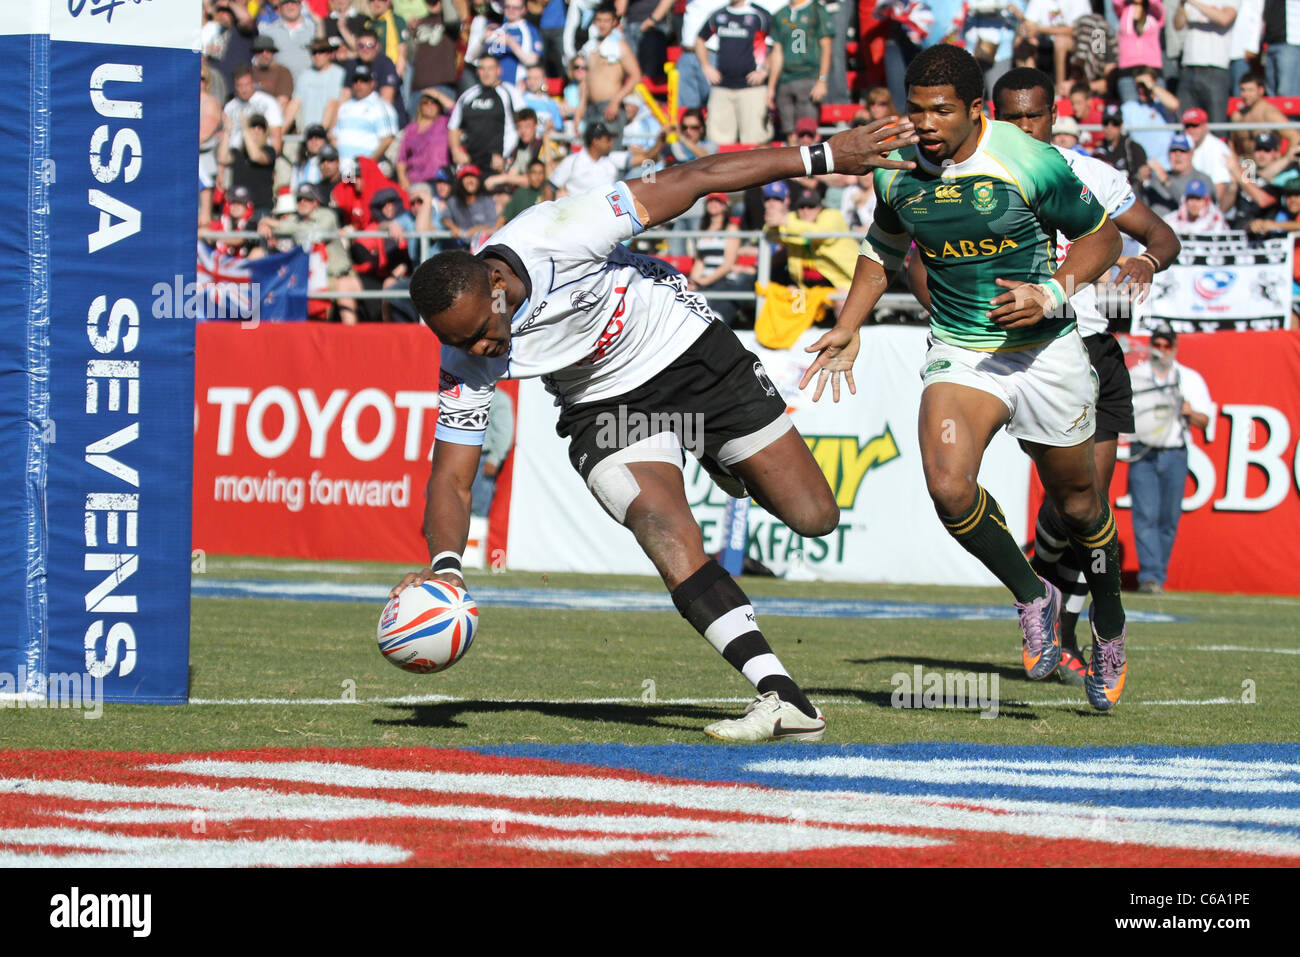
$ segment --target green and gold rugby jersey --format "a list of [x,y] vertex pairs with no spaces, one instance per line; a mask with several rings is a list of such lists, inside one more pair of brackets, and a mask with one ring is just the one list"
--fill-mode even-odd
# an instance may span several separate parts
[[1044,283],[1056,272],[1055,239],[1058,230],[1073,242],[1099,229],[1108,214],[1053,146],[1034,139],[1010,123],[985,120],[976,151],[963,162],[940,167],[929,162],[915,146],[893,152],[890,158],[915,160],[914,170],[877,170],[874,175],[877,198],[875,218],[866,240],[891,272],[901,266],[911,241],[915,241],[926,268],[932,306],[931,331],[938,340],[961,347],[989,351],[1021,349],[1059,337],[1074,328],[1074,319],[1062,315],[1028,327],[1003,330],[987,317],[992,299],[1008,290],[996,285],[996,279]]

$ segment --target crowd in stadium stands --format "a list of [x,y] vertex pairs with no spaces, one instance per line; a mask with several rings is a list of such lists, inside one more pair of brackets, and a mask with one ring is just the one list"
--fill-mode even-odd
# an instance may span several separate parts
[[[1014,65],[1037,65],[1054,78],[1059,96],[1055,143],[1097,156],[1125,172],[1139,196],[1182,233],[1237,229],[1260,235],[1300,232],[1300,131],[1270,127],[1300,116],[1300,3],[1282,0],[1028,0],[1022,5],[1001,0],[774,0],[770,6],[739,0],[204,0],[199,228],[255,231],[260,239],[221,239],[221,253],[250,257],[301,243],[321,249],[331,288],[341,293],[401,286],[419,260],[447,247],[471,248],[529,205],[725,150],[805,143],[900,111],[904,68],[919,49],[937,42],[962,43],[985,68],[988,87]],[[673,224],[675,230],[717,232],[650,244],[706,291],[752,290],[758,251],[728,231],[763,231],[773,254],[772,282],[833,291],[848,287],[856,256],[854,240],[806,238],[824,232],[866,232],[876,203],[871,178],[830,174],[702,200]],[[403,301],[342,297],[319,313],[344,321],[416,318]],[[753,322],[750,302],[712,300],[730,324]],[[675,72],[677,116],[668,116],[668,72]],[[433,230],[450,236],[432,242],[409,234]],[[1207,124],[1236,124],[1224,137]]]

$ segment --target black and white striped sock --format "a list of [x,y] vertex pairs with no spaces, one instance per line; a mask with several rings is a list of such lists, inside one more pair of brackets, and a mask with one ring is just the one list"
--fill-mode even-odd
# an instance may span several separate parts
[[811,718],[817,713],[773,652],[758,627],[752,606],[741,588],[716,561],[710,560],[672,592],[672,599],[679,612],[715,649],[761,693],[775,690],[781,699],[794,705]]

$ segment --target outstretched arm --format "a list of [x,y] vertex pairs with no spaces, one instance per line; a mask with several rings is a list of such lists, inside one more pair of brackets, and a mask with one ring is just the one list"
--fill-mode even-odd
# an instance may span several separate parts
[[[657,172],[655,176],[627,182],[636,203],[638,219],[648,228],[675,218],[688,209],[701,197],[711,192],[728,192],[745,189],[786,178],[806,175],[800,147],[786,147],[773,149],[756,149],[704,157]],[[911,122],[891,117],[863,127],[837,134],[828,140],[835,171],[860,175],[877,168],[912,169],[914,162],[888,159],[889,152],[917,143]]]
[[[431,559],[449,550],[459,556],[464,552],[469,532],[471,490],[477,471],[482,447],[437,440],[434,446],[432,468],[427,490],[424,529]],[[434,573],[430,566],[409,574],[390,591],[389,598],[395,597],[409,585],[436,579],[446,581],[464,588],[463,577],[453,572]]]

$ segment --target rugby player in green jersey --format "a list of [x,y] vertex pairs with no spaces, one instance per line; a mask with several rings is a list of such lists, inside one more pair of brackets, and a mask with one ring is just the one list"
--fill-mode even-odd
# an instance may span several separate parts
[[[1122,248],[1119,233],[1101,205],[1056,150],[1007,123],[991,121],[982,114],[983,75],[972,55],[943,43],[921,52],[907,68],[907,111],[920,142],[897,152],[897,158],[916,161],[915,169],[876,171],[876,218],[861,249],[853,281],[837,325],[807,350],[818,354],[803,377],[801,388],[817,377],[816,401],[829,381],[837,401],[841,375],[853,393],[852,364],[859,347],[858,332],[914,242],[925,266],[931,303],[931,340],[922,371],[919,441],[927,488],[946,530],[1011,590],[1020,613],[1023,664],[1030,679],[1052,675],[1060,660],[1060,591],[1033,572],[995,501],[976,481],[985,447],[1003,426],[1028,451],[1077,551],[1090,557],[1086,573],[1094,602],[1094,647],[1085,686],[1092,707],[1107,711],[1119,701],[1126,675],[1125,630],[1116,526],[1107,501],[1098,493],[1093,462],[1096,380],[1073,319],[1062,307],[1068,297],[1113,266]],[[1073,244],[1058,266],[1054,245],[1058,231]]]

